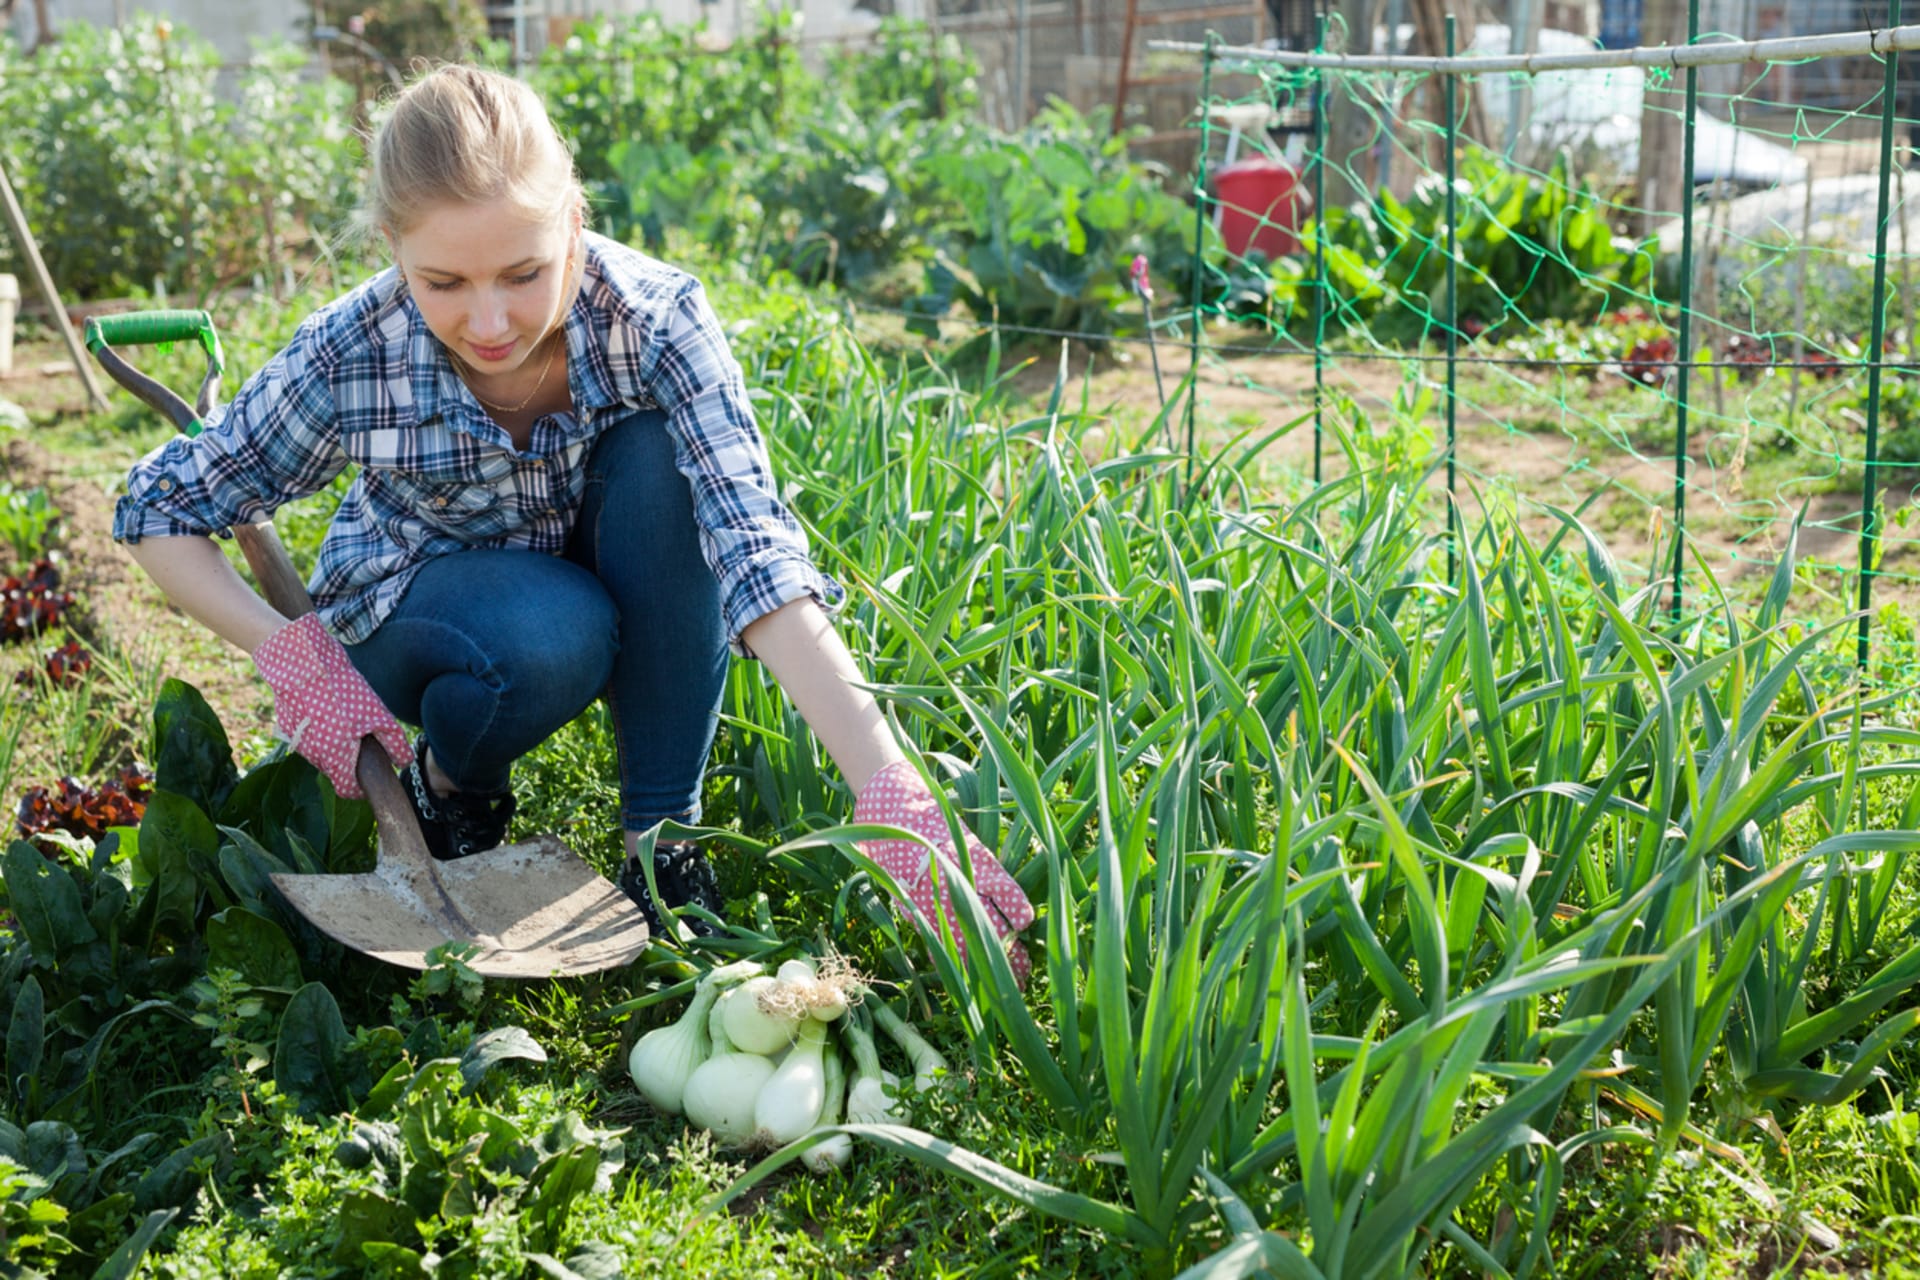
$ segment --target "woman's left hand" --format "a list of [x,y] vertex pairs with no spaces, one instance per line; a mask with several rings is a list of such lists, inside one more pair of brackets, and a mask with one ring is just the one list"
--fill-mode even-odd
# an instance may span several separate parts
[[[938,904],[950,922],[962,964],[966,953],[945,878],[964,871],[966,864],[955,850],[946,818],[938,802],[911,761],[899,760],[876,773],[858,796],[853,821],[902,827],[922,837],[948,858],[937,892]],[[1031,959],[1015,935],[1034,921],[1035,913],[1022,888],[978,839],[966,832],[974,884],[993,929],[1005,945],[1016,978],[1023,986],[1031,971]],[[875,839],[860,842],[861,850],[892,877],[905,893],[922,925],[934,938],[938,935],[932,862],[926,845],[908,839]]]

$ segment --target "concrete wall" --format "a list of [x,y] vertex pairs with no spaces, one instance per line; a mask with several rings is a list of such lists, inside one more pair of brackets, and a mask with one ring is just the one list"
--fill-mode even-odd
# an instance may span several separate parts
[[[224,62],[239,63],[249,58],[253,41],[275,38],[297,41],[304,40],[304,22],[310,11],[301,0],[48,0],[49,19],[56,33],[66,24],[81,21],[109,27],[137,12],[155,12],[188,29],[215,46]],[[38,36],[32,0],[21,0],[14,11],[13,34],[30,48]]]

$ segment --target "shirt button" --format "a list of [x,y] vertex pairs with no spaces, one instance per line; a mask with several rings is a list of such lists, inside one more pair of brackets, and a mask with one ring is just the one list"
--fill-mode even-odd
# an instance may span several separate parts
[[444,508],[447,504],[447,498],[444,496],[436,496],[431,501],[431,505],[437,508]]
[[171,492],[174,487],[174,483],[171,478],[162,477],[155,486],[160,492],[165,493]]

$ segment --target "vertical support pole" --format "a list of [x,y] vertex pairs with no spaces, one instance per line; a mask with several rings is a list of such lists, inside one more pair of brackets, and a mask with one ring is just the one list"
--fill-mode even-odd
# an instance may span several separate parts
[[[1137,33],[1138,17],[1138,0],[1128,0],[1122,30],[1122,39],[1117,81],[1113,103],[1112,132],[1115,137],[1120,136],[1124,128],[1126,105],[1130,86],[1133,44]],[[1206,100],[1203,96],[1203,113]]]
[[[1538,0],[1511,0],[1509,11],[1509,54],[1528,54],[1536,52],[1539,40],[1540,17]],[[1533,85],[1530,76],[1512,76],[1509,87],[1509,110],[1505,143],[1506,160],[1511,164],[1532,111]]]
[[1031,20],[1028,0],[1018,0],[1015,19],[1016,29],[1015,84],[1015,117],[1020,128],[1024,128],[1030,118]]
[[[1391,191],[1392,162],[1395,140],[1393,129],[1382,129],[1379,144],[1376,149],[1376,188],[1381,191]],[[1388,0],[1385,13],[1386,53],[1399,53],[1398,32],[1405,18],[1407,0]],[[1397,123],[1398,115],[1396,110],[1389,118]]]
[[[1313,323],[1314,329],[1314,428],[1313,477],[1316,487],[1322,482],[1324,391],[1324,377],[1326,358],[1326,324],[1330,303],[1328,296],[1329,278],[1324,229],[1326,224],[1325,179],[1328,97],[1328,72],[1324,67],[1313,70],[1314,82],[1314,218],[1315,270]],[[1315,52],[1325,55],[1328,17],[1323,13],[1316,17]]]
[[[1457,308],[1457,217],[1456,154],[1459,141],[1457,99],[1458,76],[1448,69],[1443,86],[1445,116],[1446,245],[1446,455],[1448,518],[1448,581],[1453,579],[1458,551],[1457,476],[1457,347],[1459,330]],[[1450,60],[1456,55],[1456,16],[1450,12],[1444,17],[1445,53]]]
[[1795,308],[1792,358],[1793,368],[1786,418],[1789,431],[1797,430],[1799,402],[1806,348],[1807,288],[1810,277],[1810,256],[1813,250],[1812,227],[1814,182],[1810,172],[1803,182],[1801,229],[1795,261],[1796,269],[1794,281]]
[[108,410],[110,404],[74,329],[53,279],[40,253],[37,243],[5,169],[4,160],[0,160],[0,208],[4,211],[15,245],[26,262],[34,283],[49,311],[48,322],[61,334],[93,408],[98,411]]
[[[1682,173],[1680,185],[1682,236],[1679,288],[1680,302],[1676,381],[1676,436],[1674,466],[1674,536],[1671,620],[1677,627],[1681,619],[1683,601],[1682,582],[1685,552],[1686,480],[1688,453],[1688,419],[1692,352],[1693,234],[1693,188],[1697,107],[1697,67],[1689,66],[1685,72]],[[1688,46],[1698,40],[1699,0],[1688,0]]]
[[1210,30],[1207,35],[1203,59],[1201,131],[1196,170],[1193,292],[1191,300],[1188,382],[1188,396],[1186,408],[1186,487],[1191,487],[1194,469],[1196,409],[1202,327],[1204,316],[1202,295],[1204,234],[1208,213],[1207,182],[1207,166],[1210,131],[1211,78],[1214,64],[1217,35]]
[[[1893,139],[1897,90],[1898,50],[1889,49],[1885,54],[1872,303],[1873,308],[1866,359],[1868,378],[1866,425],[1867,434],[1862,499],[1858,609],[1857,665],[1863,674],[1867,669],[1869,654],[1871,586],[1875,575],[1874,546],[1879,534],[1876,501],[1878,425],[1885,337],[1886,269]],[[1902,0],[1890,0],[1890,26],[1901,25]]]

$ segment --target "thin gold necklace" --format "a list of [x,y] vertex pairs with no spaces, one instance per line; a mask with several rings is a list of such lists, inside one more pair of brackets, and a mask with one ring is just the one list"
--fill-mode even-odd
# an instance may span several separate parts
[[458,354],[449,348],[448,353],[458,368],[463,371],[463,379],[474,398],[485,407],[500,412],[509,414],[521,412],[540,392],[560,351],[565,345],[564,334],[560,342],[554,345],[531,392],[518,404],[509,406],[488,400],[479,393],[472,380],[476,373]]

